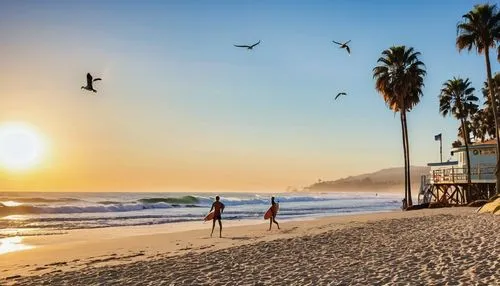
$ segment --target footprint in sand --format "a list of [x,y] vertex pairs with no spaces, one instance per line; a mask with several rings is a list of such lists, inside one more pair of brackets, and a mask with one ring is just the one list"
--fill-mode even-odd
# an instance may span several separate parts
[[9,280],[16,279],[22,277],[21,275],[14,275],[12,276],[7,277],[4,279]]
[[213,247],[215,245],[209,245],[207,246],[202,246],[197,249],[201,250]]
[[67,265],[67,262],[57,262],[53,263],[47,264],[44,266],[60,266]]

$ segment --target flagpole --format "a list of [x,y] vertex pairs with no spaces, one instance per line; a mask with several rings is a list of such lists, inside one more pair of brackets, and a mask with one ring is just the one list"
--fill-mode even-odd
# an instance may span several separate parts
[[442,154],[442,134],[440,137],[440,155],[441,163],[443,163]]

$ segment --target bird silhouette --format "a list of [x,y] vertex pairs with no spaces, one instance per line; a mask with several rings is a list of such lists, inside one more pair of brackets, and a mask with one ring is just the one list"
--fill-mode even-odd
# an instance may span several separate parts
[[334,99],[337,100],[337,98],[341,96],[342,95],[344,95],[345,97],[346,93],[345,92],[341,92],[339,93],[338,93]]
[[348,41],[344,43],[340,43],[335,41],[331,41],[334,43],[339,45],[339,48],[345,48],[350,56],[350,47],[347,45],[351,40]]
[[87,73],[87,84],[86,86],[82,86],[81,89],[84,89],[95,92],[95,93],[98,91],[93,88],[93,82],[97,81],[102,80],[101,78],[97,78],[93,79],[92,75],[89,73]]
[[252,45],[234,45],[235,47],[244,48],[248,48],[246,49],[251,50],[256,46],[260,44],[260,39],[258,42]]

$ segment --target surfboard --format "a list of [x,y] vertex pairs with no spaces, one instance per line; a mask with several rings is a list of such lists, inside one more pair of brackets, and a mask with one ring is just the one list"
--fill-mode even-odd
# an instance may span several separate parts
[[214,211],[213,211],[209,213],[208,213],[206,217],[205,216],[204,221],[206,221],[213,220],[214,216]]
[[[264,220],[265,218],[266,220],[270,218],[271,218],[272,214],[272,205],[265,214],[264,216]],[[276,203],[276,213],[278,213],[279,209],[279,203]]]

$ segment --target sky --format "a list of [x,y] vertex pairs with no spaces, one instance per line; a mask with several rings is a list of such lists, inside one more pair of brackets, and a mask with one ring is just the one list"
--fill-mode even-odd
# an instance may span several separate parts
[[[0,168],[0,190],[173,191],[198,190],[251,191],[284,190],[289,186],[300,188],[320,180],[329,180],[404,165],[399,116],[389,110],[374,87],[373,70],[382,51],[394,45],[410,46],[420,53],[427,71],[423,98],[408,116],[411,164],[420,166],[439,161],[439,142],[434,141],[434,134],[443,133],[443,159],[448,160],[451,143],[456,140],[458,122],[452,118],[443,118],[438,111],[438,95],[443,83],[454,76],[468,78],[479,91],[486,77],[484,56],[464,51],[459,53],[455,45],[457,22],[478,2],[457,0],[429,1],[337,1],[1,1],[0,9],[0,122],[23,122],[35,127],[48,143],[47,155],[37,167],[23,173]],[[81,89],[87,72],[104,80],[95,84],[96,94]],[[331,42],[351,40],[351,57]],[[252,51],[236,48],[232,44],[250,44],[258,41],[262,43]],[[334,102],[334,95],[344,90],[348,95]],[[499,62],[492,61],[492,72],[500,71]]]

